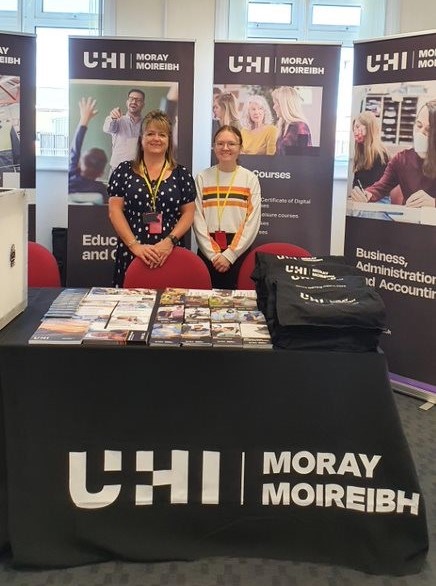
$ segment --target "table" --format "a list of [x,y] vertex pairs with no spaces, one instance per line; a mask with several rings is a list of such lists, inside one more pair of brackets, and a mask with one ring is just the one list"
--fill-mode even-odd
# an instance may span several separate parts
[[374,217],[374,213],[379,214],[375,217],[378,219],[391,220],[399,222],[404,222],[436,226],[436,209],[428,207],[415,208],[402,205],[388,203],[374,202],[361,202],[347,199],[347,215],[363,217],[367,217],[368,212],[370,217]]
[[393,398],[383,354],[303,351],[64,346],[29,346],[26,342],[55,292],[33,291],[27,311],[0,333],[0,377],[4,408],[10,541],[15,565],[68,566],[119,558],[137,561],[194,559],[214,555],[298,560],[341,565],[372,573],[408,575],[420,571],[428,548],[427,524],[422,494]]

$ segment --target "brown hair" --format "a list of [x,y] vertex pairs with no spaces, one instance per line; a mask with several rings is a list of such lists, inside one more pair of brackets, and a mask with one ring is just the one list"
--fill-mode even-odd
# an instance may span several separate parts
[[232,133],[238,138],[242,150],[243,142],[242,135],[240,129],[232,125],[224,125],[219,127],[217,131],[215,133],[213,139],[213,143],[215,143],[218,137],[222,132],[227,131],[231,132]]
[[89,178],[96,178],[102,175],[106,165],[107,161],[107,156],[104,150],[95,147],[90,149],[82,156],[83,174]]
[[165,157],[171,169],[174,169],[177,165],[174,155],[173,133],[172,122],[166,113],[160,110],[152,110],[147,113],[143,119],[141,125],[141,131],[138,140],[135,158],[133,162],[133,169],[137,174],[142,166],[144,151],[142,145],[142,138],[147,129],[152,123],[160,130],[168,135],[168,146]]
[[429,118],[428,150],[423,164],[423,174],[432,179],[436,179],[436,99],[432,99],[423,105],[421,109],[427,107]]

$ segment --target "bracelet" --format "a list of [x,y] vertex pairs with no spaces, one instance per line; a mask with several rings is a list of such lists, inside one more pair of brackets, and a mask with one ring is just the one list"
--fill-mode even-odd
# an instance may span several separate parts
[[135,244],[139,244],[138,239],[137,241],[136,237],[127,243],[126,244],[127,247],[130,248]]

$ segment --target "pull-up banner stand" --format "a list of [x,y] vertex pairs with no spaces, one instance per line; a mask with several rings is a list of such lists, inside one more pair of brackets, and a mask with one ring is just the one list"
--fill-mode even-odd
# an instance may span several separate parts
[[35,112],[36,90],[36,42],[35,35],[10,33],[2,32],[0,36],[1,55],[0,66],[0,187],[7,188],[25,188],[27,197],[29,218],[28,227],[29,239],[35,240]]
[[[330,253],[333,172],[334,162],[336,114],[339,70],[340,47],[335,45],[301,44],[287,44],[217,42],[215,46],[214,73],[214,121],[212,133],[222,124],[233,124],[239,126],[243,134],[244,147],[239,163],[259,176],[262,192],[262,214],[260,231],[254,245],[275,241],[283,241],[297,244],[318,255]],[[250,107],[259,108],[265,113],[261,126],[250,118]],[[222,112],[225,107],[233,109],[236,115],[232,121]]]
[[[390,158],[383,172],[364,185],[359,183],[371,197],[369,201],[348,199],[345,240],[345,254],[347,261],[363,270],[369,283],[380,293],[386,304],[389,330],[382,336],[381,345],[387,355],[393,387],[436,403],[436,370],[434,357],[436,352],[436,279],[434,253],[436,246],[436,104],[435,57],[436,33],[424,33],[355,43],[354,56],[354,81],[352,115],[353,121],[361,112],[369,112],[365,118],[375,117],[382,142]],[[348,192],[350,196],[353,182],[358,184],[356,176],[350,168]],[[357,146],[352,146],[351,160]]]
[[[145,96],[141,117],[153,109],[165,110],[172,120],[177,160],[188,168],[192,168],[193,75],[194,53],[194,42],[80,37],[71,37],[69,46],[70,78],[70,140],[71,146],[68,197],[68,251],[67,284],[72,287],[103,286],[111,285],[114,262],[113,257],[117,240],[116,235],[108,218],[107,194],[106,187],[112,169],[122,160],[133,159],[138,137],[120,133],[115,140],[107,127],[107,120],[112,110],[119,107],[121,115],[126,115],[128,95],[132,88],[143,92]],[[78,162],[85,153],[92,153],[93,158],[106,163],[100,177],[82,180],[77,171]],[[80,104],[89,98],[95,100],[95,113],[85,125],[81,115]],[[122,141],[120,159],[115,156],[114,150]]]

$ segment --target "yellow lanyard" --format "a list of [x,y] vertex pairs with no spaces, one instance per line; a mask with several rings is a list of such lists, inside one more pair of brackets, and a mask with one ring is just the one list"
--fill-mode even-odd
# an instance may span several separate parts
[[217,165],[216,170],[217,196],[217,205],[218,221],[218,225],[219,231],[221,228],[221,221],[222,217],[227,201],[230,192],[232,188],[238,167],[236,166],[232,174],[230,183],[226,194],[222,202],[220,202],[220,198],[219,175],[219,169]]
[[153,188],[150,182],[147,170],[143,162],[141,162],[140,172],[146,184],[152,199],[152,211],[155,212],[156,210],[156,206],[157,194],[164,175],[168,167],[168,163],[165,159],[165,162],[162,168],[160,175],[156,184]]

